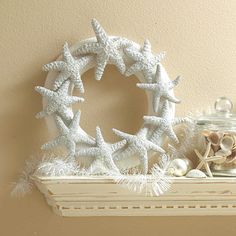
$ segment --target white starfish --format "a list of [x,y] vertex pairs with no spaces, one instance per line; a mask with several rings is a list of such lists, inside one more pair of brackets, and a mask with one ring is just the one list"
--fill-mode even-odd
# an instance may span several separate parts
[[148,151],[151,150],[162,153],[166,153],[165,152],[162,148],[148,140],[147,137],[148,128],[143,128],[135,135],[128,134],[118,130],[114,129],[113,130],[114,133],[123,139],[127,141],[128,145],[128,148],[127,148],[121,153],[119,157],[123,157],[130,156],[137,154],[139,155],[140,163],[142,168],[142,172],[147,175],[148,169]]
[[44,88],[45,87],[36,86],[35,89],[38,92],[44,97],[47,98],[48,102],[47,105],[43,111],[39,112],[36,116],[36,118],[41,118],[54,113],[57,112],[63,116],[66,120],[69,120],[73,118],[73,114],[72,110],[68,106],[76,102],[82,102],[85,100],[82,98],[74,96],[70,96],[68,95],[68,91],[70,83],[71,82],[67,81],[56,91],[54,91]]
[[212,156],[208,157],[209,154],[211,149],[211,144],[210,141],[207,145],[207,147],[205,153],[202,155],[198,150],[194,149],[195,152],[200,161],[200,162],[196,168],[197,169],[201,169],[203,166],[207,172],[209,177],[213,177],[212,173],[209,166],[209,163],[213,161],[219,160],[223,157],[221,156]]
[[115,164],[113,160],[113,153],[122,148],[126,145],[126,141],[125,140],[112,144],[107,143],[105,142],[100,129],[99,127],[96,127],[96,147],[87,148],[79,150],[77,154],[77,156],[90,156],[95,157],[95,159],[92,163],[89,169],[90,169],[89,172],[92,173],[94,168],[95,169],[98,162],[102,163],[109,170],[119,173],[119,170]]
[[130,47],[125,49],[125,53],[135,61],[135,62],[125,73],[126,76],[129,76],[138,72],[142,71],[146,80],[147,81],[151,81],[152,77],[153,71],[156,65],[158,65],[165,55],[165,53],[161,53],[157,55],[153,55],[151,52],[151,46],[150,42],[146,39],[142,48],[141,51],[140,51],[133,47]]
[[61,145],[65,145],[69,152],[69,156],[75,156],[76,144],[81,143],[82,143],[90,145],[94,145],[95,141],[85,133],[82,129],[79,124],[80,122],[80,117],[81,113],[79,110],[74,116],[74,117],[69,126],[68,128],[62,119],[58,116],[55,117],[56,120],[56,124],[59,130],[60,134],[60,135],[53,140],[43,145],[42,148],[43,150],[48,149],[54,148],[56,146]]
[[138,87],[142,89],[146,89],[152,91],[153,93],[153,108],[155,112],[158,112],[159,104],[161,98],[163,98],[171,102],[176,103],[180,103],[180,100],[176,99],[171,93],[171,90],[178,84],[180,80],[180,76],[178,76],[175,80],[167,82],[164,79],[164,74],[162,69],[163,69],[161,65],[157,65],[157,68],[156,73],[154,79],[154,83],[138,83],[137,86]]
[[172,126],[174,126],[178,124],[186,122],[188,120],[185,118],[172,118],[171,114],[170,113],[168,101],[165,101],[163,105],[162,110],[161,117],[151,116],[143,116],[145,123],[155,125],[153,126],[157,126],[157,127],[154,131],[150,140],[155,143],[159,143],[160,139],[163,134],[165,134],[173,141],[177,143],[179,143],[177,136],[175,134]]
[[117,39],[110,38],[106,33],[105,31],[96,19],[92,19],[91,23],[97,39],[97,42],[92,42],[86,43],[79,48],[75,51],[75,54],[83,54],[92,53],[97,55],[96,59],[97,63],[97,65],[95,73],[95,78],[96,80],[100,80],[103,74],[105,67],[108,63],[109,61],[117,66],[117,67],[122,74],[123,74],[125,70],[125,66],[121,53],[119,49],[129,44],[128,43],[127,41],[121,38]]
[[76,86],[74,87],[79,89],[81,93],[84,93],[84,89],[83,82],[82,82],[80,74],[82,69],[89,63],[90,57],[88,57],[88,56],[77,59],[74,58],[71,53],[68,46],[68,43],[65,43],[63,47],[63,57],[64,61],[55,61],[50,63],[43,66],[43,70],[46,71],[54,70],[61,71],[55,80],[55,81],[53,85],[53,90],[57,90],[63,83],[65,81],[69,78],[71,78],[71,80],[74,84]]

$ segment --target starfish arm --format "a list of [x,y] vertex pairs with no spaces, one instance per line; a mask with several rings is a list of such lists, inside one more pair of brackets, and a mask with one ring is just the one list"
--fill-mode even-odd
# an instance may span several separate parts
[[156,64],[160,63],[161,60],[163,60],[166,54],[165,52],[162,52],[158,54],[159,55],[154,56],[154,61],[155,59]]
[[141,57],[142,59],[143,57],[142,53],[135,48],[133,47],[129,47],[131,48],[126,48],[124,51],[127,55],[128,56],[134,60],[135,61],[141,61]]
[[108,40],[108,37],[104,29],[103,28],[96,19],[92,19],[91,24],[96,36],[98,42],[103,44],[105,42]]
[[206,161],[210,162],[222,159],[223,158],[225,157],[219,156],[212,156],[206,159],[208,160]]
[[147,38],[144,42],[144,44],[142,50],[143,54],[147,54],[151,53],[151,44]]
[[73,112],[71,108],[64,105],[63,105],[58,108],[58,112],[66,121],[70,121],[72,120],[74,115],[73,116]]
[[70,81],[68,80],[66,80],[59,88],[57,91],[57,93],[60,97],[65,95],[68,94],[69,87],[70,85]]
[[146,124],[148,124],[159,125],[162,120],[162,118],[161,117],[151,116],[144,116],[143,118]]
[[36,86],[35,89],[35,90],[43,96],[48,98],[52,98],[55,94],[54,92],[50,90],[40,86]]
[[153,108],[154,112],[156,112],[157,114],[159,107],[159,106],[161,95],[157,92],[156,91],[153,95]]
[[172,127],[170,126],[166,129],[165,133],[172,141],[178,144],[179,142],[179,141]]
[[128,76],[132,75],[138,72],[143,70],[143,64],[139,62],[135,62],[137,63],[134,63],[131,67],[126,70],[125,75]]
[[147,150],[151,150],[164,154],[165,152],[165,150],[160,147],[159,146],[155,144],[150,141],[146,140],[144,145]]
[[103,54],[99,55],[98,53],[97,58],[97,64],[95,72],[95,79],[97,80],[101,80],[103,74],[105,69],[106,64],[107,65],[109,58],[107,55]]
[[169,101],[175,103],[180,103],[180,100],[179,100],[169,93],[169,91],[165,93],[162,95],[162,96]]
[[168,120],[168,118],[169,120],[171,116],[171,112],[169,108],[169,104],[167,100],[165,100],[162,106],[161,115],[163,118]]
[[117,159],[121,158],[125,158],[133,155],[137,153],[138,152],[135,147],[134,147],[131,145],[130,144],[127,148],[120,153],[119,154],[117,157]]
[[142,89],[147,89],[148,90],[155,91],[157,89],[157,85],[156,84],[142,83],[137,83],[136,86]]
[[61,144],[62,144],[63,138],[64,137],[60,136],[56,138],[55,139],[48,142],[42,145],[41,149],[44,150],[52,149],[53,148]]
[[146,68],[143,69],[143,74],[146,81],[150,83],[152,82],[153,78],[153,70],[149,68],[144,69]]
[[130,141],[132,139],[133,135],[128,134],[113,128],[112,130],[115,134],[123,139]]
[[68,106],[77,102],[84,102],[84,98],[79,97],[75,96],[66,96],[64,102],[65,105]]
[[210,152],[211,148],[211,143],[210,141],[207,145],[206,150],[204,156],[205,160],[207,158]]
[[100,149],[96,147],[92,147],[88,148],[82,149],[77,152],[76,156],[88,156],[95,157],[99,155],[100,151]]
[[95,145],[96,144],[95,140],[94,140],[90,137],[87,135],[81,135],[80,138],[80,142],[86,144],[91,145]]
[[172,124],[173,126],[183,123],[185,123],[189,120],[186,118],[174,118],[173,122],[172,120]]
[[58,90],[56,89],[60,88],[61,85],[70,77],[70,73],[66,71],[61,71],[63,72],[59,73],[54,82],[53,86],[53,90]]
[[68,139],[65,141],[65,145],[69,153],[69,156],[74,156],[76,151],[76,143],[72,140]]
[[65,134],[69,132],[69,129],[65,124],[61,118],[61,117],[56,115],[55,117],[56,125],[59,130],[61,134]]
[[91,53],[96,54],[99,52],[100,48],[99,44],[96,42],[86,42],[86,43],[82,45],[77,49],[75,50],[74,55],[78,55]]
[[149,130],[148,127],[142,127],[138,132],[136,135],[138,136],[145,137],[145,139],[147,135]]
[[44,65],[42,68],[43,71],[47,71],[54,70],[61,71],[66,69],[66,63],[63,61],[55,61]]
[[96,129],[96,140],[97,144],[99,147],[104,145],[105,143],[104,138],[103,138],[101,130],[99,126],[97,126]]
[[213,176],[208,163],[205,163],[204,168],[205,168],[207,172],[209,177],[213,177]]
[[196,149],[194,149],[194,151],[198,158],[202,161],[204,160],[204,159],[200,152]]
[[73,119],[70,124],[70,130],[77,130],[79,126],[80,122],[81,115],[81,111],[77,111],[74,116]]
[[75,86],[75,88],[80,89],[78,90],[82,93],[84,93],[84,89],[83,82],[82,83],[80,72],[78,72],[74,73],[72,76],[71,74],[71,78]]
[[73,57],[69,49],[68,43],[66,42],[63,47],[63,54],[64,58],[67,63],[71,63],[74,62],[75,59]]
[[169,85],[169,89],[173,89],[174,87],[178,85],[178,84],[181,79],[181,78],[179,75],[175,80],[171,81],[170,81]]
[[148,156],[146,151],[140,154],[140,158],[138,159],[140,159],[141,169],[143,174],[147,174],[148,170]]
[[126,68],[125,65],[124,61],[122,57],[118,52],[117,55],[113,56],[111,54],[110,58],[111,62],[116,65],[116,66],[121,74],[122,74],[124,73]]
[[120,37],[119,38],[111,39],[112,43],[116,49],[125,48],[129,46],[132,46],[132,42],[124,38]]
[[44,109],[45,114],[47,115],[51,115],[57,111],[58,111],[59,107],[55,100],[53,99],[51,100],[49,100],[47,105]]
[[200,162],[196,168],[196,169],[200,169],[199,170],[203,167],[204,163],[205,162]]
[[111,147],[112,153],[113,153],[123,148],[127,143],[127,141],[126,140],[122,140],[122,141],[112,144]]

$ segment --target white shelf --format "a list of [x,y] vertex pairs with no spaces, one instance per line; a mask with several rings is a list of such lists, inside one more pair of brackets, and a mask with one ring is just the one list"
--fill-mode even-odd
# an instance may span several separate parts
[[130,191],[124,187],[113,182],[112,178],[106,177],[77,177],[73,176],[69,177],[46,177],[34,176],[33,178],[40,191],[44,194],[49,205],[51,205],[55,213],[62,216],[78,217],[79,216],[160,216],[203,215],[236,215],[236,178],[211,178],[201,179],[173,178],[173,183],[169,191],[163,195],[158,197],[151,197],[144,194],[139,194]]

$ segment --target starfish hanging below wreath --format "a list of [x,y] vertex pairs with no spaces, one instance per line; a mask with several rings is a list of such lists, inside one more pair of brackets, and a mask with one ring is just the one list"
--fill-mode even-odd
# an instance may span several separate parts
[[170,114],[169,105],[168,101],[165,101],[162,108],[161,117],[153,116],[144,116],[144,120],[146,124],[150,124],[155,126],[156,128],[154,131],[150,140],[153,142],[158,144],[162,135],[165,134],[173,141],[176,143],[179,143],[179,141],[172,127],[178,124],[186,122],[188,120],[185,118],[172,118],[172,116]]
[[53,85],[53,90],[57,90],[63,83],[65,81],[69,78],[70,78],[73,83],[76,86],[74,87],[79,89],[81,93],[84,93],[84,88],[80,73],[81,73],[82,69],[84,69],[91,59],[89,56],[82,57],[78,59],[75,59],[72,55],[69,49],[68,44],[69,43],[65,43],[63,49],[63,57],[64,61],[55,61],[50,63],[43,66],[43,70],[46,71],[55,70],[60,71],[59,75],[57,76]]
[[99,127],[96,127],[96,146],[94,147],[86,148],[79,150],[76,156],[90,156],[95,158],[88,170],[89,173],[93,173],[93,170],[97,168],[95,167],[98,165],[98,161],[100,165],[101,164],[110,171],[112,172],[119,173],[119,170],[115,164],[113,160],[113,154],[117,151],[124,147],[126,145],[126,141],[125,140],[112,144],[107,143],[105,142],[100,129]]
[[174,103],[181,103],[179,102],[181,101],[176,98],[174,96],[171,92],[171,91],[174,87],[178,85],[180,78],[180,76],[175,79],[175,80],[167,82],[166,83],[166,79],[163,78],[168,75],[167,74],[164,70],[164,68],[159,64],[158,63],[156,72],[153,83],[137,83],[137,87],[144,89],[150,90],[153,94],[153,110],[156,112],[158,112],[159,104],[161,98],[162,98]]
[[56,116],[56,124],[59,130],[60,134],[58,137],[51,141],[50,141],[42,146],[43,151],[44,150],[53,148],[59,145],[65,145],[67,149],[69,152],[69,156],[75,156],[76,144],[81,143],[91,145],[95,145],[95,143],[94,139],[88,136],[81,128],[79,124],[80,122],[80,116],[81,114],[79,110],[74,116],[74,117],[69,126],[68,128],[65,123],[63,121],[59,116]]
[[64,118],[67,120],[71,120],[73,118],[73,114],[72,110],[69,106],[77,102],[83,102],[84,100],[85,99],[75,96],[69,96],[68,94],[68,90],[70,85],[70,81],[66,81],[66,82],[62,84],[60,88],[56,91],[54,91],[38,86],[35,87],[35,90],[40,93],[43,97],[47,98],[47,104],[43,111],[39,112],[36,116],[36,118],[40,118],[44,117],[48,115],[51,115],[57,112],[58,113]]
[[96,80],[100,80],[103,74],[106,65],[110,62],[116,65],[119,71],[123,74],[125,71],[125,66],[123,58],[119,49],[122,47],[128,46],[129,42],[128,41],[121,38],[113,38],[109,37],[105,31],[96,19],[92,19],[91,23],[96,36],[97,42],[88,42],[83,45],[76,50],[75,51],[75,55],[87,54],[88,53],[96,54],[96,58],[97,64],[95,74],[95,78]]
[[133,47],[126,48],[125,51],[126,54],[136,62],[125,72],[125,76],[129,76],[138,72],[143,72],[144,77],[146,81],[150,82],[152,81],[152,77],[153,71],[156,65],[158,65],[165,55],[165,53],[161,53],[157,55],[153,55],[151,52],[151,46],[150,42],[146,39],[143,46],[140,51]]
[[147,174],[148,170],[148,151],[152,150],[156,152],[162,153],[166,153],[165,152],[162,148],[148,140],[147,138],[148,128],[144,127],[135,135],[128,134],[118,130],[114,129],[113,130],[114,133],[123,139],[127,141],[128,145],[128,147],[122,152],[118,154],[120,155],[116,158],[118,158],[128,157],[138,153],[143,174]]

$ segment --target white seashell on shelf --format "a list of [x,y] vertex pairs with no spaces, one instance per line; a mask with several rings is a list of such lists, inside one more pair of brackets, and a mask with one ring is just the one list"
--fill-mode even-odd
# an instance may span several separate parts
[[193,169],[189,171],[186,176],[188,178],[207,178],[206,174],[200,170],[196,169]]
[[192,163],[189,159],[185,158],[178,158],[171,161],[171,162],[168,169],[169,174],[173,176],[180,177],[185,175],[192,167]]

